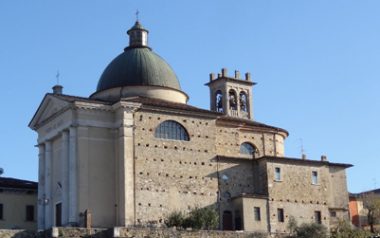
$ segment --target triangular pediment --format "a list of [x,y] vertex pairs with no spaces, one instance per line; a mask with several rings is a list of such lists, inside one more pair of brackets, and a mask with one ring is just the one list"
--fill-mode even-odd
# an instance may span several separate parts
[[50,94],[47,94],[42,101],[34,116],[29,124],[30,129],[35,129],[42,123],[52,117],[56,115],[65,108],[69,106],[71,102],[69,102]]

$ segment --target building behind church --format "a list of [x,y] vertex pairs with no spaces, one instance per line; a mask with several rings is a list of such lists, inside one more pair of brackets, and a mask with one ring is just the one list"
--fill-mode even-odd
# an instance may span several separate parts
[[220,215],[220,229],[233,230],[260,231],[274,233],[286,232],[289,219],[293,216],[299,224],[314,222],[333,228],[339,218],[348,220],[348,198],[345,169],[352,165],[329,162],[325,156],[318,160],[285,157],[284,142],[288,135],[286,130],[258,122],[254,119],[253,90],[254,83],[249,73],[242,75],[237,70],[231,76],[226,69],[215,75],[211,73],[207,85],[210,90],[210,111],[187,105],[188,95],[181,90],[179,81],[172,68],[148,46],[148,31],[137,21],[129,31],[129,46],[108,65],[101,76],[95,92],[90,97],[79,97],[63,94],[61,86],[56,85],[51,93],[46,94],[28,126],[38,133],[39,160],[39,178],[38,199],[44,202],[38,204],[38,229],[47,229],[53,226],[83,226],[83,217],[86,210],[91,211],[93,227],[107,227],[141,225],[162,225],[166,217],[173,211],[189,211],[195,207],[214,207]]
[[37,229],[37,209],[36,211],[37,203],[37,189],[38,185],[36,182],[7,177],[0,177],[0,229],[22,229],[33,230]]

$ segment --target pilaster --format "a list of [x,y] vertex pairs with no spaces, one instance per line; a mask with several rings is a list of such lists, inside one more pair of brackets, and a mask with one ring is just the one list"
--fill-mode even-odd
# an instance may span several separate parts
[[68,213],[68,221],[70,225],[75,226],[78,224],[78,213],[77,209],[78,205],[77,182],[77,128],[75,127],[70,127],[69,130],[69,159],[68,164],[69,172],[68,170],[69,176],[68,185],[68,198],[69,198],[68,202],[69,206]]
[[61,135],[62,139],[61,140],[62,145],[61,146],[61,175],[62,195],[62,225],[67,225],[69,220],[68,221],[69,209],[69,133],[67,130],[63,130]]
[[45,142],[45,199],[44,197],[43,202],[45,205],[45,229],[49,228],[53,225],[52,223],[53,219],[52,202],[51,182],[52,180],[51,174],[52,170],[51,166],[52,162],[52,145],[50,141],[46,141],[48,142]]
[[121,117],[121,125],[119,128],[119,146],[118,151],[119,159],[119,188],[118,221],[118,225],[122,226],[133,225],[135,220],[135,212],[134,189],[134,141],[134,130],[133,113],[122,108]]
[[38,181],[38,195],[37,214],[38,230],[44,230],[45,228],[45,218],[44,220],[45,214],[45,146],[44,144],[40,144],[39,146],[38,144],[39,151],[38,158],[39,156],[39,160]]

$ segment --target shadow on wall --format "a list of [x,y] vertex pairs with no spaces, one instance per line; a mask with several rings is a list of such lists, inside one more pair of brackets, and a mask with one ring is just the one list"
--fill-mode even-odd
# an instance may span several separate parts
[[259,172],[257,168],[256,162],[251,159],[222,157],[215,157],[210,161],[217,163],[217,167],[216,171],[206,176],[218,180],[218,196],[217,201],[214,205],[219,215],[219,230],[240,230],[244,229],[243,227],[242,206],[234,202],[234,199],[245,194],[262,194],[266,192],[262,189],[256,189],[264,187],[254,183],[258,181]]

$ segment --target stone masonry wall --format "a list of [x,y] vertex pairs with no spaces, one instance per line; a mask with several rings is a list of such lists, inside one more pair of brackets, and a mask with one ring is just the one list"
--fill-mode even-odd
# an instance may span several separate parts
[[[150,112],[137,112],[135,115],[135,162],[136,218],[137,224],[142,223],[163,223],[165,217],[171,212],[176,210],[187,211],[197,206],[203,207],[205,206],[214,205],[217,201],[218,184],[216,175],[217,165],[215,161],[215,120],[209,119]],[[179,123],[185,127],[189,135],[190,141],[171,140],[155,138],[154,133],[157,126],[166,120],[173,120]]]
[[169,237],[174,238],[196,238],[200,237],[215,238],[260,238],[267,237],[256,233],[249,232],[217,231],[208,231],[204,230],[196,231],[191,231],[171,229],[143,228],[131,228],[117,227],[109,229],[98,229],[94,228],[90,229],[80,228],[69,228],[55,227],[55,228],[42,232],[37,232],[21,230],[4,230],[0,229],[0,238],[44,238],[49,237],[72,238],[88,237],[97,238],[165,238]]
[[242,130],[238,128],[234,127],[228,127],[218,126],[216,129],[217,135],[216,140],[217,150],[217,154],[234,157],[245,156],[240,154],[240,145],[245,142],[251,143],[256,147],[258,151],[255,155],[256,158],[266,155],[271,156],[284,156],[284,150],[283,137],[272,133],[267,133],[255,132],[246,130]]
[[[253,132],[246,130],[241,130],[237,127],[228,127],[216,125],[214,118],[207,118],[194,115],[183,115],[160,111],[158,112],[141,110],[135,113],[135,156],[136,224],[152,223],[157,224],[163,223],[169,213],[176,210],[188,211],[196,206],[203,207],[217,204],[219,194],[221,199],[220,216],[224,209],[230,209],[228,203],[230,198],[245,193],[254,193],[253,168],[251,156],[247,156],[247,162],[242,159],[223,161],[217,161],[217,155],[236,157],[245,157],[240,154],[240,143],[249,142],[258,147],[259,156],[266,154],[275,155],[275,148],[278,147],[277,155],[282,155],[283,148],[282,141],[275,138],[283,138],[278,135]],[[191,141],[170,140],[155,138],[154,133],[158,125],[167,120],[173,120],[181,124],[188,132]],[[219,179],[224,175],[229,179],[223,180]],[[220,187],[220,194],[217,193]]]
[[[300,203],[321,204],[327,204],[328,196],[329,176],[327,167],[323,166],[302,165],[294,163],[288,162],[285,159],[284,162],[267,162],[267,172],[269,196],[270,199],[286,201],[289,200],[296,201]],[[281,168],[281,180],[276,182],[274,172],[276,167]],[[318,184],[312,184],[312,171],[318,171]]]
[[[270,224],[272,232],[285,232],[287,229],[287,224],[291,215],[297,220],[298,224],[315,222],[315,212],[321,212],[321,222],[328,227],[330,222],[329,205],[330,177],[328,166],[320,165],[300,164],[283,160],[285,162],[267,162],[263,161],[260,163],[266,163],[267,169],[267,174]],[[284,222],[279,222],[277,212],[278,209],[283,209],[284,213]],[[277,167],[281,169],[281,180],[275,180],[275,168]],[[318,175],[318,182],[315,184],[312,183],[312,171],[317,171]]]
[[330,206],[336,208],[343,208],[348,209],[348,196],[346,178],[346,174],[345,169],[337,167],[330,167],[329,170],[329,178],[331,186],[330,188],[329,195],[330,193],[329,204]]

